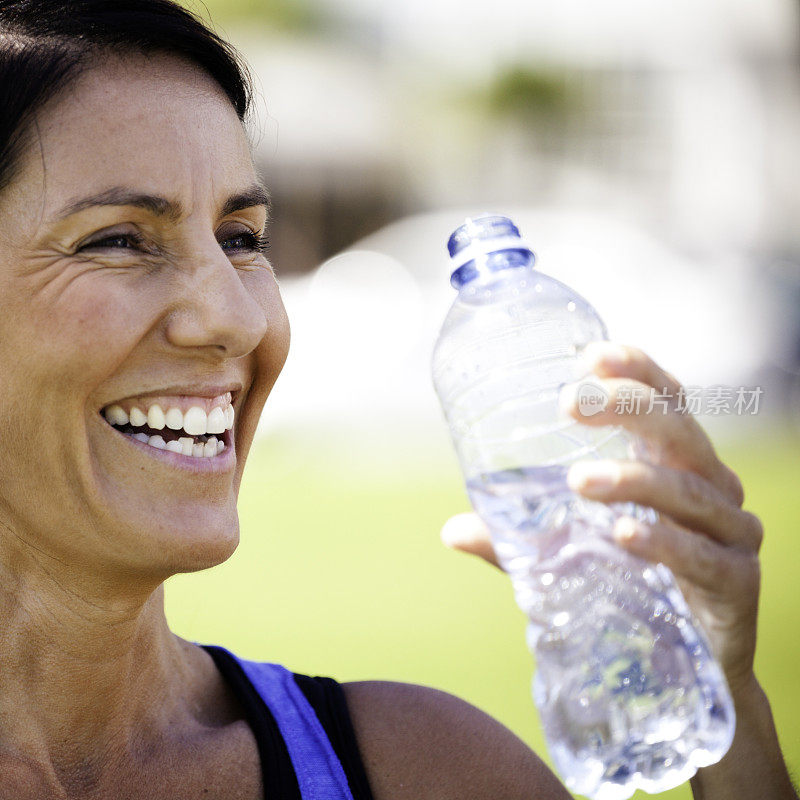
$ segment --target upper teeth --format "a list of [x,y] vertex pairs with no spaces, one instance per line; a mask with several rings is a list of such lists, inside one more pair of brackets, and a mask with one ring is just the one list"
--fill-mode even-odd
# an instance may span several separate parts
[[229,402],[225,407],[217,406],[208,413],[202,407],[194,406],[183,412],[178,407],[171,407],[165,412],[158,403],[148,406],[146,413],[137,406],[132,407],[129,414],[119,405],[113,405],[107,408],[104,413],[108,422],[113,425],[125,425],[129,423],[134,427],[148,426],[156,430],[161,430],[166,427],[175,430],[183,430],[192,437],[207,434],[220,434],[233,428],[234,420],[234,408]]

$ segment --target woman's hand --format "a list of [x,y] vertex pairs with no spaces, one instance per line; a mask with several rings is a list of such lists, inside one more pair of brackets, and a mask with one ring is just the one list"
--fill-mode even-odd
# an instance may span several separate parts
[[[627,550],[646,559],[661,562],[672,570],[687,600],[708,635],[714,653],[725,672],[733,694],[752,686],[760,573],[758,555],[763,529],[757,517],[742,509],[743,488],[735,473],[719,460],[710,441],[696,419],[675,409],[680,383],[637,349],[600,341],[586,348],[587,363],[609,396],[605,410],[587,417],[580,414],[575,395],[576,385],[566,387],[561,397],[563,410],[579,422],[593,426],[620,425],[646,442],[649,461],[585,461],[574,464],[567,476],[571,489],[590,499],[605,502],[631,501],[654,508],[661,516],[656,524],[646,524],[631,518],[619,519],[614,532],[616,541]],[[448,521],[442,532],[443,541],[452,547],[479,555],[494,565],[498,564],[485,526],[475,514],[461,514]],[[650,394],[673,398],[666,413],[658,404],[647,414]],[[635,396],[642,397],[639,413],[633,413],[630,402],[617,402]]]
[[[604,342],[586,348],[591,369],[608,394],[606,409],[591,416],[581,416],[575,397],[576,386],[566,387],[561,397],[564,412],[587,425],[620,425],[641,438],[647,448],[647,461],[585,461],[574,464],[567,477],[572,489],[588,498],[605,502],[632,501],[659,511],[659,521],[649,525],[628,517],[618,520],[613,535],[624,549],[649,560],[662,562],[672,570],[686,598],[709,637],[713,652],[726,674],[736,708],[736,733],[730,749],[721,761],[698,771],[691,781],[694,796],[706,800],[761,800],[798,800],[783,759],[769,704],[753,672],[760,573],[758,553],[764,533],[756,516],[742,509],[743,489],[735,473],[719,460],[707,436],[694,418],[677,410],[675,401],[664,414],[659,404],[648,414],[648,397],[657,394],[675,399],[681,388],[677,380],[637,349]],[[447,545],[476,554],[498,566],[486,528],[475,514],[460,514],[447,522],[441,535]],[[632,397],[634,392],[643,397],[639,414],[629,410],[636,404],[622,403],[625,413],[618,413],[617,399]]]

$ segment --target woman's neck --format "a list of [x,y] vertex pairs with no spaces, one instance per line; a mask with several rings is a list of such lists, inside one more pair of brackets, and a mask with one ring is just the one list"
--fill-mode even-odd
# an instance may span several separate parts
[[138,596],[129,589],[114,593],[108,580],[104,594],[98,594],[96,578],[81,581],[75,569],[53,563],[47,556],[17,546],[14,553],[0,552],[0,720],[0,752],[35,762],[61,784],[73,771],[106,771],[115,759],[128,760],[162,742],[169,729],[191,730],[215,715],[214,700],[221,681],[208,655],[170,632],[164,615],[163,584]]

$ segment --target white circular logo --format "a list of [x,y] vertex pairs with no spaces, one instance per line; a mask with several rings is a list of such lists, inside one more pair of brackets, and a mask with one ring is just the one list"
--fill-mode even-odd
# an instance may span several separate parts
[[608,404],[609,396],[605,389],[601,386],[589,381],[585,381],[578,387],[577,396],[577,403],[579,412],[584,416],[592,416],[605,410]]

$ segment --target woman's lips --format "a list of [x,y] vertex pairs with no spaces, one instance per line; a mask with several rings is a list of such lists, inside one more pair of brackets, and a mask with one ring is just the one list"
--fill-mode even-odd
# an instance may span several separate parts
[[127,430],[109,426],[132,445],[152,458],[171,466],[199,473],[214,472],[226,472],[233,468],[236,462],[234,438],[231,430],[218,436],[212,435],[189,437],[184,432],[166,431],[149,435],[142,431],[134,433],[130,426],[125,426]]
[[217,464],[226,451],[232,449],[235,414],[233,406],[234,396],[230,390],[213,395],[209,392],[204,395],[162,394],[127,398],[108,405],[101,412],[106,422],[125,437],[145,447],[150,455],[179,456],[178,460],[171,458],[178,465],[183,459],[206,462],[213,461]]

